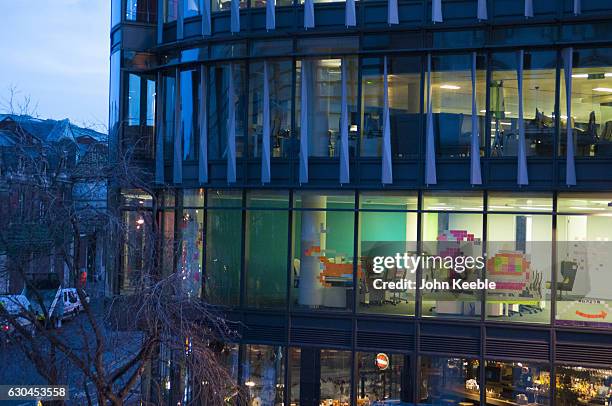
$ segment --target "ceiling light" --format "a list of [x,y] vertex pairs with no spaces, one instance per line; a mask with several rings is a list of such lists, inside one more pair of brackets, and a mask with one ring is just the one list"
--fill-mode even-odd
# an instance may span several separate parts
[[441,89],[456,90],[460,89],[460,87],[455,85],[443,84],[445,85],[440,85],[440,87]]
[[480,113],[486,113],[486,110],[480,110]]
[[612,88],[602,87],[596,87],[598,88],[594,88],[593,91],[602,92],[612,93]]
[[612,73],[606,73],[605,72],[604,77],[612,77]]
[[606,209],[601,207],[596,207],[578,206],[570,206],[570,209],[574,210],[583,211],[602,211]]
[[588,78],[589,76],[589,75],[585,73],[583,74],[572,74],[572,78]]

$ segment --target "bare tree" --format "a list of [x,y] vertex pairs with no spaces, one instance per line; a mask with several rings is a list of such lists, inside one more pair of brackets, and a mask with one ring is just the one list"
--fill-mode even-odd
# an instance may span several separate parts
[[[82,394],[76,404],[121,405],[136,401],[142,404],[204,404],[221,405],[235,402],[241,395],[236,380],[223,361],[228,352],[225,343],[237,339],[237,328],[193,293],[192,287],[186,286],[184,276],[177,272],[164,272],[162,264],[165,240],[155,220],[158,209],[157,192],[151,186],[151,175],[145,166],[135,163],[133,151],[137,143],[108,159],[87,160],[73,142],[39,140],[27,130],[25,117],[32,117],[32,103],[28,98],[18,103],[15,89],[11,89],[5,108],[12,115],[14,122],[10,147],[0,154],[0,180],[4,177],[7,189],[19,195],[17,204],[11,199],[0,199],[0,248],[4,247],[8,260],[6,269],[22,280],[32,302],[32,306],[21,305],[19,313],[12,313],[0,305],[0,317],[8,322],[19,338],[16,345],[33,365],[46,383],[56,385],[69,383]],[[76,289],[84,312],[79,317],[58,329],[57,322],[64,317],[48,299],[33,275],[32,268],[61,262],[70,284],[81,288],[81,250],[87,230],[93,227],[107,236],[109,251],[115,253],[113,262],[120,262],[119,246],[131,248],[126,224],[118,207],[113,204],[98,204],[106,199],[106,191],[135,188],[151,200],[150,215],[142,217],[139,247],[133,247],[142,266],[129,280],[128,294],[89,301],[83,289]],[[107,148],[105,140],[98,147]],[[63,400],[48,404],[64,404]]]

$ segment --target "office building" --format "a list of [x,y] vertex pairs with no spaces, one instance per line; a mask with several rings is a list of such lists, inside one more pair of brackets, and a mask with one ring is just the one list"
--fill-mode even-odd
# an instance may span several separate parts
[[[153,214],[148,196],[137,190],[120,190],[128,239],[139,239],[138,220],[145,216],[157,219],[165,235],[164,270],[184,273],[189,293],[227,309],[229,317],[242,322],[240,343],[226,343],[224,359],[248,394],[248,405],[555,405],[608,404],[612,393],[612,24],[612,3],[594,0],[376,0],[348,1],[234,0],[114,0],[111,39],[110,127],[116,152],[129,147],[150,170],[163,205]],[[482,269],[469,264],[464,272],[439,266],[419,267],[415,272],[395,266],[374,273],[375,258],[396,254],[439,255],[484,257]],[[474,282],[479,279],[496,282],[497,289],[466,288],[376,289],[376,284],[401,280]],[[131,277],[142,265],[133,244],[125,244],[113,287],[116,293],[130,293]],[[179,385],[179,400],[189,400]]]

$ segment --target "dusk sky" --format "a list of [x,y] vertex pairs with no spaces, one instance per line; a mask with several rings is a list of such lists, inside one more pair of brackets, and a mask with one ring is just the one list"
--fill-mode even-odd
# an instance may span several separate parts
[[19,90],[20,96],[29,95],[34,102],[38,103],[37,111],[38,117],[58,119],[68,118],[78,124],[108,124],[108,81],[110,0],[0,0],[0,102],[0,112],[5,112],[9,89],[12,85]]

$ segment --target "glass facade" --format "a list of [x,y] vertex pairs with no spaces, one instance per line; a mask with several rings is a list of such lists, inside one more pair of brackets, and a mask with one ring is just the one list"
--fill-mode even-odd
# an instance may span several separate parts
[[[612,94],[612,73],[610,67],[612,63],[612,52],[606,48],[596,48],[594,49],[576,49],[572,55],[572,75],[571,114],[570,123],[575,143],[575,155],[582,157],[609,157],[612,153],[610,146],[612,142],[612,109],[608,102]],[[562,81],[560,92],[560,109],[561,131],[559,141],[559,153],[564,157],[566,153],[567,135],[567,93],[565,81]],[[565,68],[561,70],[565,75]]]
[[550,368],[545,364],[539,364],[524,362],[507,362],[487,361],[485,367],[485,377],[487,405],[493,405],[499,402],[515,402],[515,404],[538,405],[544,406],[553,404],[550,399]]
[[[297,75],[296,100],[295,104],[296,114],[297,135],[301,133],[302,108],[306,109],[305,119],[307,120],[308,154],[312,157],[338,157],[340,152],[340,124],[342,104],[342,64],[347,66],[343,69],[346,73],[345,85],[349,138],[349,154],[355,157],[359,123],[357,117],[358,93],[358,69],[357,58],[353,57],[330,59],[306,59],[297,61],[296,73]],[[302,101],[304,93],[301,89],[306,85],[306,99]]]
[[250,65],[249,74],[249,117],[248,121],[249,157],[260,157],[262,153],[263,126],[264,118],[263,108],[264,104],[264,64],[267,65],[269,105],[270,129],[270,158],[289,157],[292,150],[291,145],[291,118],[292,76],[292,60],[270,60],[265,62],[257,62]]
[[[393,157],[398,158],[413,157],[417,155],[420,136],[420,123],[421,101],[419,97],[421,93],[421,58],[417,56],[404,57],[388,56],[387,61],[388,105],[389,111],[391,148]],[[380,157],[382,153],[384,101],[384,58],[363,58],[361,62],[362,68],[362,91],[361,136],[360,155],[366,157]]]
[[[431,54],[431,76],[427,71],[429,54],[370,56],[347,55],[335,57],[254,60],[247,64],[239,58],[246,54],[243,43],[214,45],[210,54],[214,58],[232,58],[231,62],[202,65],[208,72],[208,151],[210,159],[224,159],[226,155],[230,65],[232,69],[237,157],[257,158],[261,156],[264,108],[264,65],[267,65],[270,123],[270,155],[273,159],[298,157],[302,119],[307,120],[308,156],[319,158],[336,158],[340,155],[342,96],[342,64],[346,75],[345,94],[347,113],[348,149],[351,157],[381,157],[383,148],[384,84],[384,65],[387,60],[388,105],[391,155],[396,160],[420,159],[425,143],[428,101],[427,79],[430,78],[432,125],[436,154],[439,158],[468,159],[471,153],[472,125],[472,100],[476,108],[476,121],[480,154],[484,158],[517,157],[519,137],[519,96],[522,101],[526,157],[553,159],[555,149],[564,159],[567,130],[565,80],[557,80],[558,73],[563,78],[562,50],[532,50],[477,53],[453,54]],[[611,65],[609,48],[574,49],[572,83],[572,123],[576,157],[606,157],[608,122],[609,87],[612,76],[604,71]],[[184,115],[198,114],[195,104],[184,99],[183,93],[193,90],[193,103],[197,100],[198,67],[181,71],[181,100],[187,110]],[[169,70],[162,78],[164,111],[170,111],[175,104],[172,94],[176,79]],[[308,51],[334,53],[334,47],[323,48],[317,43],[306,46]],[[270,48],[260,49],[260,44],[253,44],[253,53],[271,53]],[[472,90],[472,66],[475,62],[474,80],[475,94]],[[519,72],[523,85],[519,93]],[[191,80],[185,80],[189,72],[193,73]],[[136,78],[130,74],[130,86]],[[292,52],[290,45],[284,54]]]
[[450,358],[423,356],[420,361],[420,368],[419,405],[455,405],[470,406],[480,405],[479,364],[479,360],[460,358]]
[[[570,1],[538,0],[534,17],[525,18],[522,1],[488,1],[489,20],[476,19],[476,1],[443,1],[444,23],[430,23],[431,2],[399,2],[399,26],[388,29],[386,2],[357,2],[357,26],[346,27],[344,2],[315,1],[316,27],[303,30],[303,1],[276,0],[276,30],[265,30],[267,0],[240,0],[241,33],[230,33],[232,1],[211,0],[211,36],[200,37],[201,1],[165,0],[156,54],[160,76],[156,132],[164,141],[164,170],[170,169],[177,138],[183,149],[183,191],[149,216],[162,224],[164,272],[184,272],[186,288],[244,322],[242,344],[231,345],[231,366],[248,404],[321,406],[444,405],[604,405],[611,402],[610,341],[612,298],[609,264],[612,197],[607,145],[612,139],[612,86],[609,5],[582,0],[583,13],[576,17]],[[119,99],[126,128],[142,125],[145,75],[125,69]],[[126,236],[139,248],[138,228],[127,226],[150,214],[132,205],[125,209]],[[126,244],[119,290],[129,291],[129,271],[144,266]],[[350,182],[338,183],[343,129],[348,132]],[[411,267],[380,265],[398,252],[433,260]],[[575,187],[566,172],[567,128],[572,129],[577,179]],[[236,138],[236,184],[228,183],[225,175],[232,127]],[[264,124],[270,124],[271,183],[264,179]],[[530,184],[517,185],[517,160],[525,150]],[[207,161],[197,154],[201,119],[207,119]],[[571,46],[572,91],[566,96],[566,54]],[[434,157],[437,182],[423,175]],[[427,154],[428,118],[436,154]],[[206,94],[201,96],[194,90],[205,76]],[[480,279],[496,284],[494,289],[478,287]],[[388,111],[389,145],[382,119]],[[138,86],[140,101],[127,99]],[[482,175],[482,185],[472,179],[478,169]],[[203,163],[209,179],[201,181]],[[483,258],[481,263],[465,261],[474,257]],[[389,153],[393,162],[383,168]],[[479,136],[475,150],[473,132]],[[384,177],[392,170],[391,183]]]
[[[608,310],[612,297],[608,288],[610,280],[605,264],[611,261],[610,194],[576,193],[559,194],[557,198],[548,193],[520,194],[505,192],[390,192],[316,191],[263,190],[209,189],[204,203],[204,189],[185,189],[178,200],[172,192],[164,194],[158,216],[164,234],[163,261],[165,272],[177,271],[185,274],[185,285],[190,294],[199,295],[202,279],[206,297],[215,304],[256,308],[285,309],[288,297],[291,308],[298,310],[324,311],[351,310],[356,306],[357,313],[498,321],[512,323],[551,324],[607,328],[611,325]],[[139,232],[153,216],[143,196],[128,190],[124,193],[126,242],[124,257],[123,289],[129,289],[128,275],[137,273],[142,266],[134,253],[143,252],[144,242],[139,240]],[[375,258],[393,256],[397,253],[419,254],[426,257],[483,257],[482,264],[456,262],[453,269],[431,260],[414,269],[401,266],[381,267]],[[433,281],[470,282],[485,278],[496,283],[496,289],[444,289],[428,283]],[[387,284],[400,280],[412,281],[413,286]],[[245,286],[244,299],[240,299],[242,278]],[[556,314],[551,314],[555,297]],[[417,304],[417,289],[421,299]]]

